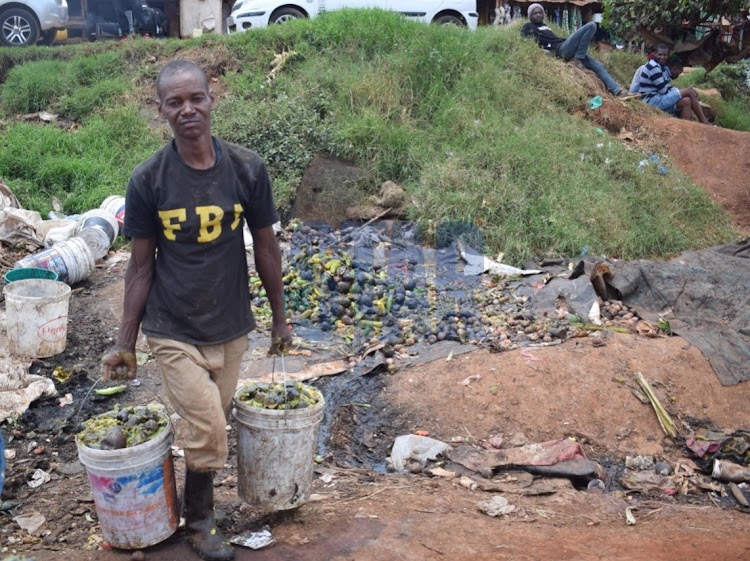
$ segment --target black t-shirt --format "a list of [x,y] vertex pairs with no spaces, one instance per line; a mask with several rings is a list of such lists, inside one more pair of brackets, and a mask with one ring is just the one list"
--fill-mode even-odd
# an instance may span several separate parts
[[133,171],[127,189],[124,234],[132,238],[155,238],[157,247],[154,277],[142,322],[142,331],[148,335],[202,345],[227,343],[256,327],[249,303],[247,266],[243,238],[243,218],[252,230],[269,226],[279,220],[272,199],[271,185],[265,165],[256,152],[218,139],[217,162],[205,171],[191,168],[180,159],[173,141]]
[[534,37],[541,48],[557,53],[559,47],[566,39],[556,36],[548,26],[542,23],[538,24],[527,22],[521,30],[522,36],[527,37]]

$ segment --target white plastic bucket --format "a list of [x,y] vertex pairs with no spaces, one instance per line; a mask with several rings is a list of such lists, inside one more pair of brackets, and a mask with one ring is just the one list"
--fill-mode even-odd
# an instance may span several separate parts
[[87,243],[79,237],[75,237],[59,242],[52,247],[15,262],[14,268],[20,268],[33,267],[51,270],[57,273],[60,281],[65,282],[71,285],[87,278],[92,274],[95,267],[95,260]]
[[234,415],[238,423],[238,496],[247,502],[271,512],[295,508],[305,503],[310,494],[319,425],[323,417],[325,403],[323,398],[313,407],[302,409],[278,410],[263,409],[246,404],[239,398],[245,390],[242,386],[234,394]]
[[110,212],[116,217],[120,230],[123,227],[125,214],[125,197],[117,195],[113,195],[106,198],[102,203],[99,208]]
[[47,279],[21,279],[6,285],[2,291],[5,297],[8,343],[10,352],[17,356],[42,358],[51,357],[64,351],[67,339],[68,311],[71,288],[65,283]]
[[99,259],[105,256],[115,240],[119,232],[119,225],[116,217],[111,211],[100,209],[94,209],[88,211],[82,215],[77,224],[77,235],[86,241],[95,259]]
[[139,549],[159,543],[173,534],[178,527],[179,518],[173,460],[171,452],[172,428],[169,423],[165,430],[155,438],[145,443],[133,447],[114,450],[100,450],[87,447],[76,440],[80,462],[85,466],[91,486],[99,523],[104,539],[116,548],[129,549]]

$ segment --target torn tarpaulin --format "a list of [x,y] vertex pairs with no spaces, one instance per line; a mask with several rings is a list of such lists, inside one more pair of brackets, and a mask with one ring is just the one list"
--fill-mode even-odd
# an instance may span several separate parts
[[611,283],[622,293],[624,302],[636,309],[640,317],[654,322],[663,317],[669,320],[672,331],[698,347],[707,358],[722,385],[732,385],[750,379],[750,309],[747,305],[747,296],[750,292],[750,237],[739,243],[686,252],[671,261],[649,261],[643,260],[628,262],[619,261],[611,264],[614,275]]

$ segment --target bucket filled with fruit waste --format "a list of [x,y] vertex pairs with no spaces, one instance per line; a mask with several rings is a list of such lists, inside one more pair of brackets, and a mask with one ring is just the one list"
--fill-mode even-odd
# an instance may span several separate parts
[[240,387],[234,395],[234,415],[238,423],[238,495],[245,501],[271,512],[296,508],[306,502],[310,494],[318,432],[323,416],[325,404],[322,394],[314,387],[298,382],[283,382],[271,383],[259,382]]
[[125,549],[140,549],[160,542],[175,533],[179,522],[176,487],[171,449],[173,434],[169,418],[164,407],[160,405],[150,404],[115,409],[89,419],[83,423],[83,429],[76,437],[79,459],[86,468],[103,537],[114,547]]

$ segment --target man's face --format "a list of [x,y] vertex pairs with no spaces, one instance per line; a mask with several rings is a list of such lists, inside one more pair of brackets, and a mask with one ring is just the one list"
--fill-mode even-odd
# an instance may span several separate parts
[[669,58],[669,49],[657,49],[654,56],[655,59],[660,65],[665,66]]
[[215,99],[208,89],[201,75],[196,72],[185,71],[165,78],[161,85],[158,104],[160,113],[166,118],[176,138],[189,140],[196,139],[206,134],[210,134],[210,115],[215,103]]
[[531,23],[538,24],[542,23],[545,15],[543,9],[539,8],[540,7],[535,7],[530,15],[530,19]]
[[683,69],[679,67],[671,67],[669,68],[670,72],[670,78],[673,80],[677,79],[682,73]]

